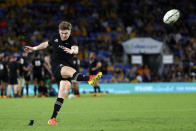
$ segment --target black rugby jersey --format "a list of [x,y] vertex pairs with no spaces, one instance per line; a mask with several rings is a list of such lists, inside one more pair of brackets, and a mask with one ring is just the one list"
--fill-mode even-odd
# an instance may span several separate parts
[[42,59],[40,58],[37,58],[33,59],[32,63],[34,67],[33,68],[34,73],[41,73],[42,71],[43,63],[44,63]]
[[28,66],[27,59],[27,57],[21,57],[18,59],[19,67],[20,76],[22,76],[26,73],[25,72],[23,68]]
[[51,57],[51,61],[54,62],[58,63],[62,63],[62,64],[67,62],[68,61],[72,61],[74,55],[73,54],[69,54],[64,51],[64,47],[71,49],[71,47],[75,45],[78,46],[77,42],[75,41],[71,35],[70,36],[67,40],[63,41],[61,39],[59,34],[57,34],[50,40],[49,40],[48,44],[53,47],[53,51]]
[[9,73],[9,77],[17,77],[17,71],[19,68],[19,66],[17,62],[15,61],[11,62],[8,63]]
[[6,75],[7,71],[7,69],[6,64],[7,66],[6,62],[0,60],[0,76],[2,76]]
[[95,69],[97,70],[92,70],[92,68],[96,67],[98,62],[101,62],[96,59],[92,59],[90,60],[89,61],[89,74],[92,75],[96,75],[101,69],[102,68]]

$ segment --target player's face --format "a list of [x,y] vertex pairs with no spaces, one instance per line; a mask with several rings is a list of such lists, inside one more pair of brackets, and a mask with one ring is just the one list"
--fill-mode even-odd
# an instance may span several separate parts
[[90,57],[89,55],[90,59],[94,59],[95,57],[95,53],[90,53]]
[[62,41],[67,40],[69,38],[71,31],[69,30],[59,30],[59,33]]

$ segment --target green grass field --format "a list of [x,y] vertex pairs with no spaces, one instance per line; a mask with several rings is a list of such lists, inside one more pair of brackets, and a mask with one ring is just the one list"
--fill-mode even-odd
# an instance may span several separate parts
[[[0,99],[0,131],[21,131],[25,130],[32,131],[80,131],[145,131],[196,131],[196,93],[176,93],[170,94],[164,93],[166,94],[128,94],[116,95],[106,94],[101,97],[91,97],[88,95],[84,95],[80,98],[75,98],[71,100],[65,98],[64,104],[60,111],[57,119],[59,124],[56,126],[49,126],[47,122],[52,112],[54,103],[56,98],[22,98]],[[34,126],[28,126],[29,120],[34,120]]]

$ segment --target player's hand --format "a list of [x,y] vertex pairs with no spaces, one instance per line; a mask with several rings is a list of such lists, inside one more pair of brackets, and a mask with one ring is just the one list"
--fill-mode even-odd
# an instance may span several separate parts
[[72,50],[68,48],[64,47],[64,51],[69,54],[73,54],[73,50]]
[[28,53],[30,53],[34,51],[33,48],[34,47],[26,46],[25,45],[24,51]]

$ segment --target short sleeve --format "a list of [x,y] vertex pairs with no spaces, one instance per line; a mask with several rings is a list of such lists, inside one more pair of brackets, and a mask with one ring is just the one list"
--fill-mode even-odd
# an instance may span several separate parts
[[79,46],[78,42],[72,37],[74,36],[70,36],[70,41],[73,47],[74,46]]
[[51,37],[48,42],[49,46],[51,46],[54,40],[54,37]]
[[56,33],[56,34],[51,37],[48,42],[49,46],[53,45],[54,42],[58,42],[58,39],[60,39],[59,34]]

